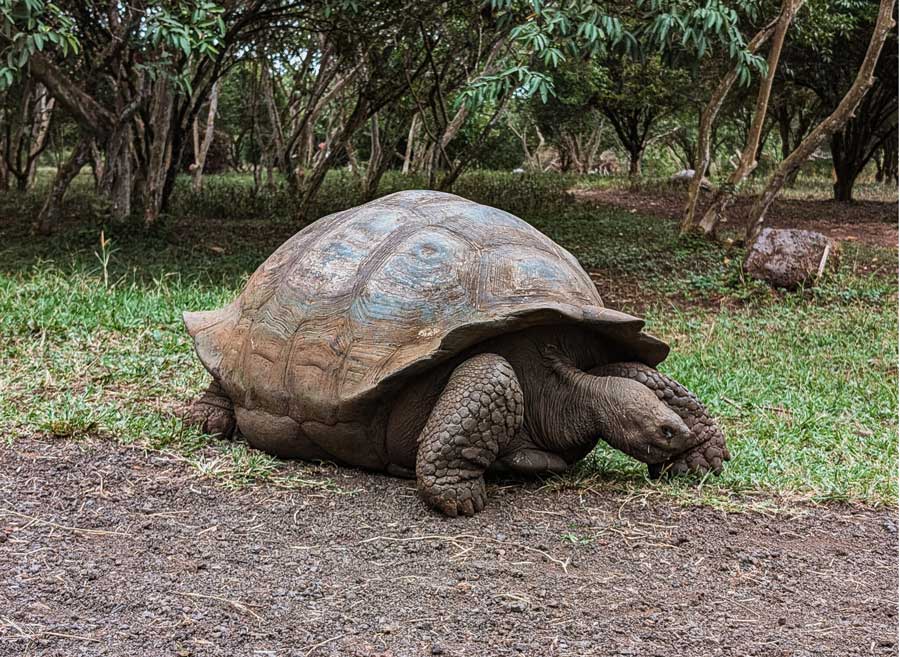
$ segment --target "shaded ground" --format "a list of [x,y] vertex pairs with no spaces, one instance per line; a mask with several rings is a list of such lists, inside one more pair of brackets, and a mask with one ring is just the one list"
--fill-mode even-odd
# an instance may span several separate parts
[[[858,201],[851,203],[842,203],[831,200],[778,198],[768,212],[767,226],[783,228],[796,228],[819,231],[835,239],[855,241],[870,245],[896,249],[898,245],[897,203],[869,201]],[[577,198],[654,216],[678,220],[682,212],[685,196],[682,190],[630,191],[626,189],[609,189],[603,190],[575,191]],[[729,212],[730,221],[723,226],[726,230],[730,227],[739,228],[754,199],[750,197],[739,197]],[[700,213],[705,209],[705,204],[701,202]],[[711,196],[707,194],[704,200],[708,201]]]
[[489,507],[475,519],[446,520],[423,509],[410,482],[341,469],[290,467],[311,482],[303,491],[261,485],[232,491],[199,476],[196,469],[173,457],[98,441],[45,441],[18,439],[0,448],[0,655],[506,655],[851,655],[896,654],[897,604],[897,539],[894,510],[862,510],[842,506],[796,508],[789,518],[675,507],[651,493],[631,498],[590,488],[557,492],[536,485],[492,486]]

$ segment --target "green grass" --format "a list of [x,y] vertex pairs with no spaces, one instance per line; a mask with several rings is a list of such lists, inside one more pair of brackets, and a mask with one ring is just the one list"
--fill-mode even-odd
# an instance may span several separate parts
[[[696,240],[679,240],[672,225],[659,219],[579,205],[546,190],[546,210],[527,212],[524,217],[573,252],[586,267],[598,271],[609,298],[626,300],[625,309],[641,308],[653,332],[671,342],[674,351],[662,367],[697,393],[721,421],[734,459],[720,478],[696,482],[647,483],[643,467],[610,449],[600,448],[563,485],[574,485],[581,479],[706,501],[772,499],[836,500],[893,505],[897,496],[897,292],[895,279],[882,273],[896,264],[896,252],[858,246],[846,250],[841,270],[816,289],[787,294],[742,279],[738,265],[743,252]],[[184,309],[214,308],[230,300],[259,263],[298,227],[285,220],[269,222],[247,218],[222,221],[187,215],[152,235],[89,218],[46,241],[26,236],[27,214],[0,230],[0,381],[0,434],[8,440],[35,433],[77,439],[88,435],[175,452],[192,461],[201,473],[235,486],[261,480],[285,486],[330,485],[300,469],[238,445],[220,443],[210,452],[207,439],[182,425],[176,410],[205,384],[207,376],[194,356],[179,317]],[[469,180],[470,196],[499,194],[492,181]],[[0,198],[0,208],[25,201]],[[102,250],[100,229],[112,241]]]
[[[644,176],[636,180],[622,174],[614,176],[580,176],[572,178],[574,188],[583,191],[622,188],[651,192],[658,191],[671,192],[673,188],[669,176]],[[779,197],[790,200],[831,200],[833,196],[833,184],[830,178],[830,167],[819,166],[814,174],[801,174],[793,186],[785,187]],[[859,176],[854,186],[853,200],[895,203],[898,199],[898,188],[896,184],[875,182],[872,172]],[[762,191],[768,181],[768,172],[760,171],[741,186],[742,193],[749,195],[757,195]],[[713,184],[721,184],[724,179],[713,176],[712,180]]]
[[[721,477],[704,482],[709,492],[763,492],[798,496],[818,501],[837,500],[893,503],[897,495],[896,312],[858,304],[811,307],[791,298],[783,304],[714,312],[666,311],[649,313],[653,330],[670,341],[674,352],[660,368],[680,380],[704,400],[723,426],[733,458]],[[641,469],[611,450],[598,450],[592,467],[613,476],[636,476]]]

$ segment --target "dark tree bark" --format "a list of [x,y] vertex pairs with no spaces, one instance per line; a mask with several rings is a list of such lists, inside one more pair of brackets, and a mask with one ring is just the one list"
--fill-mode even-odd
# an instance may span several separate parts
[[[835,200],[849,202],[853,200],[853,190],[856,180],[861,172],[888,140],[897,136],[897,109],[896,78],[885,80],[878,79],[875,84],[860,104],[853,116],[842,129],[830,136],[830,148],[836,177],[833,188]],[[883,49],[882,58],[886,54]],[[880,70],[886,68],[879,65]]]
[[72,152],[69,158],[58,170],[49,194],[33,226],[34,230],[43,235],[49,235],[54,226],[58,223],[65,194],[70,184],[90,158],[90,137],[82,137]]
[[649,136],[650,130],[659,115],[651,108],[647,107],[639,110],[620,112],[608,106],[602,106],[601,110],[610,122],[620,142],[625,149],[629,156],[629,176],[635,177],[641,175],[642,169],[642,160]]
[[898,181],[898,136],[895,131],[890,137],[882,146],[881,172],[881,178],[879,182],[896,185]]

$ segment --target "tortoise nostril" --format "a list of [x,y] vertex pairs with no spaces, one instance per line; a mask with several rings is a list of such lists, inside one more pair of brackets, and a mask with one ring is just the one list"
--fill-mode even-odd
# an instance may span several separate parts
[[662,435],[669,441],[676,439],[682,439],[685,434],[684,428],[671,424],[662,424]]

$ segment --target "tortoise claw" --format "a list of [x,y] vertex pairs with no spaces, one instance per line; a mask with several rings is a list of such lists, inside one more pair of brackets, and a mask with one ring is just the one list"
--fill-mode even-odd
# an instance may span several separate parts
[[682,475],[692,473],[703,475],[709,473],[720,475],[723,469],[723,463],[731,458],[729,453],[720,446],[706,444],[680,455],[675,459],[665,464],[664,471],[673,475]]

